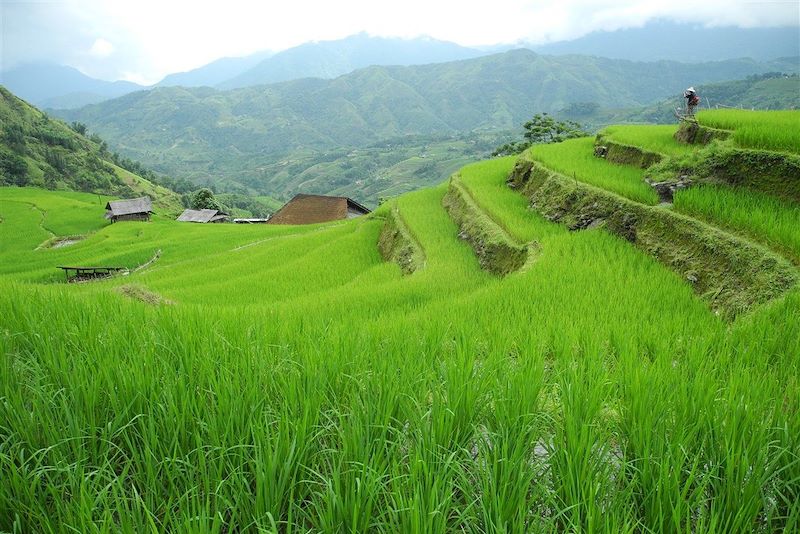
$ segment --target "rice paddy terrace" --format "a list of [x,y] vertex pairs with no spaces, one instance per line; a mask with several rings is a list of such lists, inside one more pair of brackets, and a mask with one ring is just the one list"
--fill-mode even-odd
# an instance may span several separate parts
[[[0,530],[20,532],[662,532],[771,532],[800,530],[800,214],[797,112],[780,116],[796,128],[773,127],[778,116],[710,112],[681,127],[617,126],[590,138],[534,147],[523,155],[468,165],[439,187],[403,195],[364,218],[311,226],[191,225],[156,216],[152,222],[107,225],[101,215],[106,197],[23,188],[0,188]],[[129,274],[80,284],[65,284],[57,265],[127,266]]]

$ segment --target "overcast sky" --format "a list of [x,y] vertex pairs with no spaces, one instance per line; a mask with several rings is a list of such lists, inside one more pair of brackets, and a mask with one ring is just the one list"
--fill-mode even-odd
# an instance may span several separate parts
[[391,0],[293,0],[280,2],[245,0],[204,1],[164,0],[117,1],[113,0],[2,1],[2,70],[21,63],[45,60],[74,66],[90,76],[108,80],[122,79],[151,84],[169,73],[189,70],[224,56],[240,56],[262,50],[282,50],[307,41],[337,39],[363,31],[373,35],[404,37],[427,35],[469,46],[519,42],[540,43],[579,37],[592,31],[636,27],[657,18],[710,26],[737,26],[748,27],[795,26],[800,24],[800,4],[797,0],[781,1],[706,0],[692,1],[670,0]]

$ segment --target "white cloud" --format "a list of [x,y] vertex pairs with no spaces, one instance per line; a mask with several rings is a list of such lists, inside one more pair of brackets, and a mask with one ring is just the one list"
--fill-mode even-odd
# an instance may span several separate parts
[[102,38],[97,38],[89,50],[89,54],[97,58],[106,58],[110,56],[114,51],[114,45],[106,39]]
[[[35,54],[71,64],[100,78],[119,78],[124,71],[129,79],[156,81],[167,73],[188,70],[225,56],[241,56],[261,50],[280,50],[311,40],[338,39],[364,30],[373,35],[408,37],[426,35],[471,46],[527,41],[538,43],[579,37],[592,31],[636,27],[656,18],[713,26],[735,25],[745,27],[800,25],[800,4],[795,1],[758,2],[746,0],[706,0],[688,3],[672,0],[484,0],[478,3],[461,0],[336,0],[251,1],[155,0],[61,0],[57,2],[11,3],[3,24],[5,46],[4,61],[31,60],[31,42],[36,43]],[[113,36],[114,45],[97,35]]]

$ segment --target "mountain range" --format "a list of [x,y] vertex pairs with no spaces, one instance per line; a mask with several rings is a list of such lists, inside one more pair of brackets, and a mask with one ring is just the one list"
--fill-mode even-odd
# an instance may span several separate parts
[[673,60],[688,62],[720,60],[746,57],[762,61],[783,57],[794,57],[800,55],[800,27],[794,26],[770,28],[707,27],[690,24],[682,24],[662,20],[651,22],[640,28],[628,28],[615,31],[604,31],[594,32],[577,39],[529,47],[539,53],[552,55],[579,54],[640,61]]
[[307,43],[276,54],[262,61],[248,70],[216,86],[221,89],[232,89],[312,77],[316,78],[331,79],[358,69],[374,65],[417,65],[446,62],[477,57],[487,53],[452,43],[428,38],[409,39],[374,37],[362,33],[339,40]]
[[186,72],[170,74],[153,86],[146,87],[129,82],[111,82],[94,79],[71,67],[42,63],[24,65],[0,72],[0,83],[31,103],[44,108],[64,109],[80,107],[146,88],[180,86],[231,89],[311,77],[329,79],[372,65],[418,65],[467,59],[520,47],[550,55],[579,54],[633,60],[713,61],[748,57],[758,60],[797,56],[800,45],[800,34],[797,27],[777,28],[708,28],[656,20],[641,28],[633,28],[609,32],[595,32],[577,39],[542,45],[522,43],[516,47],[499,46],[477,49],[428,38],[406,39],[374,37],[362,33],[338,40],[306,43],[280,52],[262,51],[243,57],[223,58]]
[[338,40],[307,43],[278,53],[264,51],[238,58],[223,58],[187,72],[170,74],[153,86],[144,86],[129,82],[111,82],[94,79],[71,67],[44,63],[28,64],[0,73],[0,83],[21,97],[42,108],[69,109],[100,102],[138,90],[171,86],[236,88],[311,77],[329,79],[369,65],[410,65],[443,62],[480,56],[486,53],[448,42],[427,38],[408,39],[372,37],[362,33]]
[[0,73],[0,83],[18,96],[37,106],[44,108],[72,108],[103,101],[145,88],[145,86],[126,81],[107,81],[91,78],[72,67],[47,63],[32,63],[19,66],[7,71]]
[[146,162],[156,170],[198,183],[240,184],[266,194],[284,193],[283,185],[272,182],[272,164],[330,150],[370,146],[387,139],[411,135],[436,136],[515,130],[536,112],[556,112],[577,103],[590,103],[600,108],[630,108],[647,105],[672,95],[679,106],[684,87],[777,71],[797,73],[797,60],[763,62],[736,60],[690,64],[665,61],[647,63],[582,56],[542,56],[524,48],[500,54],[447,63],[402,67],[369,67],[329,80],[311,78],[225,91],[209,88],[164,87],[135,93],[84,108],[54,112],[67,120],[83,122],[126,156]]

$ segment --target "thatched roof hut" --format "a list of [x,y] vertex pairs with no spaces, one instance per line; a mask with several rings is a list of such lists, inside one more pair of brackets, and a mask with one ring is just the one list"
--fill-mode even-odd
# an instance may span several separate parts
[[113,222],[134,220],[143,221],[149,220],[152,213],[152,203],[150,197],[140,197],[140,198],[107,202],[105,218],[109,219]]
[[216,223],[227,222],[229,219],[229,214],[216,209],[203,209],[199,210],[187,209],[177,218],[177,221],[184,222],[209,223]]
[[270,218],[269,224],[308,224],[353,218],[370,213],[369,209],[357,202],[347,197],[341,197],[317,195],[297,194]]

